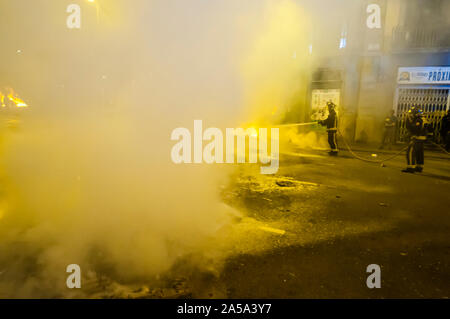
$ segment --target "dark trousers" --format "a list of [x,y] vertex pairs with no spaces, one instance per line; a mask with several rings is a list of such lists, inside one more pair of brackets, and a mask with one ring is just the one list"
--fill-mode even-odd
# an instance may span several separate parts
[[424,140],[416,140],[414,144],[414,152],[416,159],[416,165],[423,166],[424,164]]
[[337,137],[337,131],[328,131],[328,142],[330,146],[332,152],[338,152]]
[[393,127],[387,127],[389,128],[385,128],[383,136],[382,143],[381,147],[388,146],[390,147],[394,142],[395,138],[395,128]]
[[423,166],[424,164],[424,140],[412,139],[408,147],[406,154],[407,163],[408,167],[415,166],[413,165]]

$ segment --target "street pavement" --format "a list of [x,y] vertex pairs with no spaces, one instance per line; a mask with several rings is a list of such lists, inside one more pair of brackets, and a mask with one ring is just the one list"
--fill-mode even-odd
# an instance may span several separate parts
[[[356,160],[349,152],[342,151],[338,157],[329,157],[325,151],[307,151],[295,150],[280,156],[280,171],[275,176],[261,175],[257,167],[249,165],[240,168],[232,183],[223,193],[224,201],[241,212],[227,257],[220,269],[210,275],[194,276],[190,279],[191,297],[268,298],[448,298],[450,294],[450,163],[448,155],[427,151],[424,173],[410,174],[400,172],[405,166],[404,153],[383,165]],[[381,266],[381,288],[369,289],[365,283],[369,274],[365,270],[370,263]],[[381,159],[391,154],[379,154],[374,150],[360,151],[359,156],[372,159]]]

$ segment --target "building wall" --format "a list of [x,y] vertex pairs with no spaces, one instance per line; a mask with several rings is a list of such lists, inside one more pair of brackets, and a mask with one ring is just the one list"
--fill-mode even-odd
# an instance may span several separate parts
[[[450,65],[450,51],[445,38],[441,35],[449,31],[445,22],[448,17],[445,12],[450,9],[446,1],[432,0],[428,3],[421,0],[391,0],[385,3],[379,2],[384,7],[385,13],[383,17],[381,45],[379,51],[370,51],[366,46],[362,51],[361,75],[359,79],[360,85],[355,126],[355,140],[364,142],[375,143],[380,141],[383,131],[383,120],[393,107],[397,84],[396,80],[399,67],[440,66]],[[398,38],[398,30],[402,31],[401,36],[405,35],[405,38]],[[368,39],[375,39],[373,35],[368,35]],[[432,41],[426,37],[433,37]]]
[[[384,117],[392,110],[397,86],[396,79],[399,67],[416,66],[441,66],[450,65],[450,43],[446,43],[450,38],[450,0],[354,0],[350,2],[342,2],[348,6],[340,9],[341,20],[328,25],[320,22],[321,34],[315,37],[314,47],[320,49],[320,57],[315,57],[306,104],[311,105],[311,92],[314,88],[339,87],[341,91],[340,129],[343,134],[349,139],[363,142],[374,143],[380,142],[383,131]],[[381,28],[370,29],[367,25],[367,7],[371,4],[378,4],[381,9]],[[340,84],[332,83],[325,79],[317,79],[312,75],[320,69],[341,73]],[[334,31],[345,30],[346,44],[342,49],[339,44],[339,37],[343,34]]]

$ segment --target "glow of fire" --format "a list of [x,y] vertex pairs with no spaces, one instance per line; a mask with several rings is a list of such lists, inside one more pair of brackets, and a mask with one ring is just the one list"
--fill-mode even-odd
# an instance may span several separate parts
[[15,94],[13,90],[11,90],[9,94],[6,96],[1,92],[0,93],[0,99],[1,105],[2,107],[6,107],[5,100],[5,98],[7,98],[11,101],[17,106],[15,107],[21,108],[28,107],[28,105],[21,99]]
[[12,94],[9,94],[8,97],[12,102],[14,102],[17,107],[28,107],[28,105],[21,99],[17,97]]

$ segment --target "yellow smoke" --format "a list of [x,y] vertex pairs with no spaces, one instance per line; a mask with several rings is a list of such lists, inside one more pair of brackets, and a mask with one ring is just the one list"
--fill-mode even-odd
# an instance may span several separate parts
[[305,84],[301,78],[309,63],[308,22],[306,16],[295,2],[290,0],[268,2],[264,21],[261,26],[255,33],[255,39],[251,42],[248,55],[243,60],[241,71],[243,76],[245,89],[244,96],[248,118],[258,122],[270,122],[279,121],[281,117],[288,109]]

